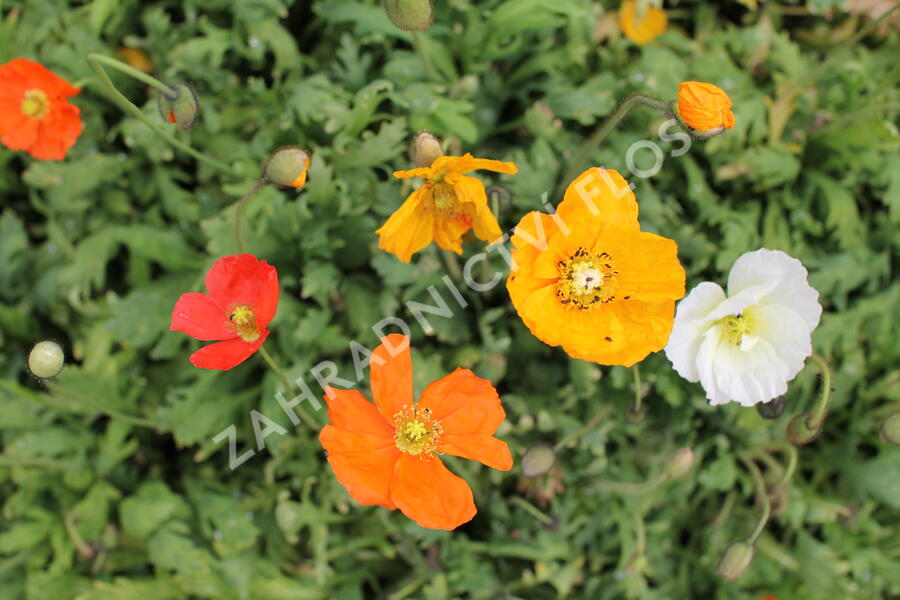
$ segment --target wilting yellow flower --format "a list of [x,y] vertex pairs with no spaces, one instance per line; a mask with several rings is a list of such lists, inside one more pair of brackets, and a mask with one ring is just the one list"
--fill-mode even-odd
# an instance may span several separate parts
[[721,88],[709,83],[692,81],[680,83],[678,94],[678,111],[679,115],[686,125],[698,131],[707,131],[722,127],[726,129],[733,129],[735,122],[735,117],[731,109],[732,103],[729,97]]
[[465,174],[475,170],[483,169],[506,174],[517,174],[517,168],[513,163],[477,158],[468,153],[460,157],[442,156],[436,159],[430,166],[395,172],[393,177],[402,178],[420,177],[426,179],[425,184],[416,189],[377,232],[380,237],[378,247],[396,255],[402,262],[409,262],[412,255],[434,241],[442,248],[462,254],[461,242],[462,236],[472,228],[479,239],[492,242],[501,237],[502,232],[496,219],[489,207],[484,186],[481,181]]
[[664,10],[655,6],[647,6],[643,15],[636,14],[635,0],[625,0],[621,5],[619,11],[619,24],[622,31],[627,38],[637,44],[643,45],[648,43],[663,33],[667,27],[667,16]]
[[524,323],[536,337],[551,346],[561,346],[572,357],[608,365],[630,366],[665,346],[672,328],[675,301],[684,295],[685,273],[678,260],[676,242],[639,229],[637,202],[627,183],[617,171],[593,168],[584,172],[569,185],[564,198],[553,214],[531,212],[522,218],[512,238],[514,267],[506,283],[513,304]]

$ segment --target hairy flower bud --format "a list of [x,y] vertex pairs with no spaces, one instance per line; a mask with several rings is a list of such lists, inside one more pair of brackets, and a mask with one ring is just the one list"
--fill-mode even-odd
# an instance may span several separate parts
[[431,26],[433,19],[433,6],[431,0],[384,0],[384,8],[391,22],[400,29],[406,31],[423,31],[427,29]]
[[170,86],[171,94],[158,94],[158,104],[161,116],[164,120],[177,125],[182,129],[187,130],[191,128],[195,122],[199,111],[199,102],[196,93],[191,85],[186,83],[180,83]]
[[729,546],[723,555],[716,569],[717,574],[726,581],[731,582],[741,577],[746,571],[752,562],[755,554],[755,547],[745,542],[740,541],[734,543]]
[[900,445],[900,413],[895,413],[887,418],[883,424],[880,431],[880,438],[883,442],[896,445]]
[[556,461],[556,456],[554,450],[548,445],[541,444],[528,449],[522,459],[522,471],[525,476],[531,478],[535,478],[540,477],[548,473],[553,467]]
[[305,185],[310,161],[310,152],[298,146],[285,146],[277,149],[272,153],[263,165],[263,176],[267,181],[276,185],[300,188]]
[[823,427],[812,428],[808,422],[810,415],[804,412],[795,416],[789,423],[787,429],[787,436],[790,442],[795,445],[803,445],[813,442],[820,434]]
[[776,419],[783,414],[785,406],[785,400],[783,395],[777,397],[766,403],[760,403],[756,405],[758,413],[762,418],[769,419]]
[[732,103],[729,97],[721,88],[706,82],[687,81],[680,83],[678,93],[678,113],[682,121],[689,127],[707,137],[720,133],[722,128],[731,130],[735,124],[734,114],[731,110]]
[[681,448],[672,455],[667,461],[664,470],[664,476],[668,479],[677,479],[683,477],[689,472],[693,465],[694,459],[694,452],[689,448]]
[[410,157],[415,167],[419,168],[424,167],[430,167],[436,159],[444,155],[444,153],[440,140],[428,132],[424,131],[420,131],[413,139],[410,148]]
[[52,341],[44,341],[36,343],[32,348],[29,354],[27,363],[29,371],[36,377],[40,379],[50,378],[58,375],[62,368],[64,363],[64,354],[60,345]]

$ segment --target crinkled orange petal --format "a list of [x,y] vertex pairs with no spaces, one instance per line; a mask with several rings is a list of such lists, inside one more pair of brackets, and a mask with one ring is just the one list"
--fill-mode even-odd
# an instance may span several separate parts
[[494,242],[503,235],[496,218],[489,207],[484,185],[481,181],[473,177],[462,176],[453,186],[459,201],[473,206],[472,227],[477,238],[489,242]]
[[395,466],[390,491],[391,499],[404,514],[421,526],[432,529],[451,530],[471,520],[477,512],[471,489],[463,479],[450,472],[436,456],[423,457],[402,454]]
[[634,0],[625,0],[619,8],[619,24],[625,36],[636,44],[643,45],[648,43],[663,33],[667,27],[667,15],[664,10],[654,6],[648,6],[643,17],[639,19],[636,18],[635,4]]
[[424,389],[419,402],[419,408],[427,408],[431,410],[431,417],[441,422],[444,434],[457,435],[485,434],[492,435],[505,417],[499,396],[490,381],[476,376],[470,370],[459,368],[452,373],[433,382]]
[[359,391],[339,389],[328,387],[326,391],[325,399],[328,406],[328,415],[330,423],[334,426],[343,430],[362,435],[387,438],[393,441],[393,428],[379,412],[375,405],[367,400]]
[[408,178],[419,177],[429,179],[434,173],[434,169],[431,167],[421,167],[413,169],[397,171],[393,172],[393,177],[398,178]]
[[441,157],[432,165],[436,170],[446,168],[450,171],[461,174],[465,174],[475,170],[487,170],[500,173],[509,174],[516,174],[518,170],[515,164],[511,162],[505,162],[489,159],[474,158],[469,152],[460,157]]
[[414,406],[413,387],[413,377],[409,337],[399,334],[391,334],[381,339],[382,343],[374,351],[370,361],[370,380],[374,402],[380,413],[387,422],[392,422],[394,416],[405,406]]
[[624,231],[618,228],[607,228],[597,244],[610,254],[618,274],[616,278],[616,295],[620,298],[628,296],[632,299],[649,302],[676,300],[684,296],[685,290],[685,272],[679,261],[677,244],[672,240],[652,233],[640,232],[636,233]]
[[483,434],[469,435],[455,435],[445,433],[441,435],[438,452],[449,454],[477,461],[489,467],[505,471],[510,469],[513,464],[513,459],[507,444],[495,437]]
[[327,459],[338,480],[355,500],[364,505],[379,505],[391,509],[397,508],[391,498],[391,482],[394,477],[395,466],[402,453],[396,447],[392,438],[381,436],[362,435],[327,424],[320,433],[319,440],[327,453]]
[[431,193],[428,183],[413,192],[405,201],[376,232],[379,236],[379,248],[394,254],[403,262],[409,262],[412,255],[428,245],[432,241],[434,233],[434,218],[425,205],[426,195]]
[[706,82],[688,81],[679,85],[677,106],[679,115],[686,125],[698,131],[706,131],[721,127],[732,129],[735,123],[733,114],[731,110],[732,102],[726,92],[717,86]]
[[442,249],[454,252],[458,254],[462,254],[462,237],[471,227],[471,220],[466,214],[455,217],[438,218],[434,220],[434,240]]
[[595,223],[607,226],[616,226],[637,231],[639,227],[638,218],[638,205],[634,194],[627,182],[616,170],[594,167],[585,171],[568,185],[564,198],[557,208],[558,216],[571,228],[581,223]]

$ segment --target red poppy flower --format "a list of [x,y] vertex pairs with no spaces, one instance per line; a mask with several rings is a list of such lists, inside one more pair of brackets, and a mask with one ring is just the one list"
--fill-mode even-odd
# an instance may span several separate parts
[[269,333],[266,328],[276,313],[279,294],[277,273],[275,268],[249,254],[225,256],[216,261],[208,273],[205,281],[209,294],[189,293],[181,296],[174,307],[170,329],[183,332],[199,340],[222,340],[193,352],[190,359],[195,366],[207,369],[228,370],[238,365],[259,349]]
[[39,160],[62,160],[82,132],[82,122],[80,118],[80,109],[66,100],[79,93],[80,89],[71,85],[40,64],[23,58],[16,58],[0,66],[0,141],[11,150],[23,150]]
[[379,505],[391,509],[398,508],[422,527],[437,529],[453,529],[473,518],[476,512],[472,491],[464,480],[450,472],[436,455],[443,453],[471,459],[500,470],[509,470],[514,462],[507,444],[493,436],[505,416],[498,394],[489,381],[477,377],[468,369],[459,369],[427,386],[417,404],[413,398],[412,368],[408,336],[393,334],[382,339],[382,344],[374,351],[370,364],[370,379],[374,404],[357,391],[326,388],[326,399],[330,424],[323,428],[319,439],[328,454],[327,458],[338,480],[357,501],[365,505]]

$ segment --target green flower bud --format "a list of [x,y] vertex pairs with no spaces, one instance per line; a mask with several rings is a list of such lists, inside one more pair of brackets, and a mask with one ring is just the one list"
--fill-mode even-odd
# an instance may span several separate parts
[[745,542],[735,542],[729,546],[719,562],[716,571],[718,575],[728,582],[734,581],[741,577],[746,571],[752,562],[755,554],[755,547]]
[[310,162],[310,155],[308,151],[298,146],[285,146],[277,149],[272,153],[263,165],[263,176],[267,181],[276,185],[300,188],[306,183],[307,173]]
[[813,442],[820,434],[822,429],[821,425],[814,429],[808,425],[809,413],[802,413],[795,416],[789,423],[787,429],[787,436],[790,442],[795,445],[803,445]]
[[552,469],[556,461],[556,456],[554,450],[548,445],[541,444],[528,449],[523,457],[521,464],[523,473],[526,477],[535,478],[545,475]]
[[161,116],[166,121],[177,125],[184,130],[190,129],[195,122],[199,111],[199,102],[196,93],[191,85],[186,83],[180,83],[170,86],[171,94],[158,94],[158,105]]
[[694,454],[690,448],[681,448],[672,455],[667,461],[664,470],[664,474],[667,479],[677,479],[686,475],[692,468],[694,460]]
[[61,346],[52,341],[41,341],[34,345],[29,354],[27,363],[29,371],[36,377],[42,379],[54,377],[59,374],[63,366],[65,357]]
[[431,0],[384,0],[384,8],[391,22],[400,29],[406,31],[423,31],[427,29],[431,26],[433,19],[433,6]]
[[415,167],[430,167],[437,158],[445,155],[440,141],[433,135],[425,131],[421,131],[414,137],[410,146],[410,157]]
[[880,431],[880,438],[883,442],[896,445],[900,445],[900,413],[895,413],[887,418],[883,424]]
[[762,418],[769,419],[776,419],[783,414],[785,406],[785,401],[784,396],[779,396],[766,403],[760,403],[756,405],[758,413]]

